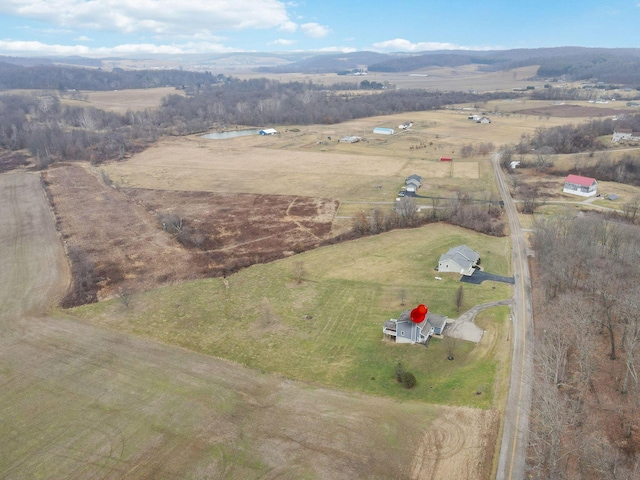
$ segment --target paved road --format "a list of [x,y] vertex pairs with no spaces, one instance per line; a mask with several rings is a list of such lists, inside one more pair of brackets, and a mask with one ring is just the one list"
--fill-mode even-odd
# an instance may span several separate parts
[[514,304],[512,310],[512,329],[513,353],[510,386],[505,414],[505,418],[496,479],[501,480],[521,479],[525,477],[526,448],[528,443],[529,423],[529,415],[531,407],[531,382],[533,367],[533,325],[531,301],[531,286],[524,235],[518,219],[517,212],[499,164],[499,153],[492,157],[496,178],[504,203],[510,226],[512,241],[515,284],[514,289]]

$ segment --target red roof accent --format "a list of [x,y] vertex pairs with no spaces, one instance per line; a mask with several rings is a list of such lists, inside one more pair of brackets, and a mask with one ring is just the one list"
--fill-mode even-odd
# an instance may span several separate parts
[[442,157],[441,156],[440,161],[452,161],[452,158],[450,157]]
[[586,177],[571,174],[566,177],[565,182],[566,183],[570,183],[585,186],[589,186],[593,185],[596,181],[594,178]]

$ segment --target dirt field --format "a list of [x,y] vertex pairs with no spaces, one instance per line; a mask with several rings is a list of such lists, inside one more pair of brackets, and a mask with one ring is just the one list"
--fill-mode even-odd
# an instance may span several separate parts
[[[139,292],[172,282],[221,275],[242,266],[283,257],[314,246],[334,235],[332,228],[338,202],[328,199],[277,195],[225,194],[128,189],[120,190],[105,185],[97,174],[78,164],[69,164],[50,169],[44,175],[55,206],[56,217],[68,251],[79,252],[76,260],[87,263],[91,271],[85,273],[88,280],[93,280],[98,300],[125,292]],[[163,231],[162,219],[172,216],[180,221],[180,233],[173,224],[166,224]],[[86,298],[67,299],[67,305],[85,303]]]
[[0,256],[3,274],[0,286],[0,384],[0,478],[241,478],[245,479],[352,478],[410,478],[415,479],[488,478],[491,467],[486,462],[487,440],[496,427],[495,412],[406,403],[309,387],[246,369],[234,364],[60,318],[36,318],[27,314],[46,311],[67,285],[68,270],[37,175],[18,173],[0,176],[0,207],[8,226],[0,236]]
[[[85,92],[80,92],[87,96],[87,101],[96,108],[121,114],[125,113],[129,110],[135,111],[140,110],[151,109],[159,107],[162,99],[168,95],[183,95],[182,91],[172,87],[162,87],[164,88],[140,89],[123,90],[115,91]],[[87,102],[83,101],[65,100],[69,105],[86,106]]]
[[629,110],[606,107],[587,106],[572,104],[565,104],[563,105],[549,105],[517,110],[515,113],[527,115],[537,115],[570,118],[583,118],[600,117],[613,116],[629,112]]

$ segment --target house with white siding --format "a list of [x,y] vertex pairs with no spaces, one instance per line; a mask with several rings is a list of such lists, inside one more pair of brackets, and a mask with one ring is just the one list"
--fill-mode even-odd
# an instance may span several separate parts
[[597,195],[597,182],[594,178],[586,177],[571,174],[566,177],[564,184],[563,192],[566,193],[588,197]]

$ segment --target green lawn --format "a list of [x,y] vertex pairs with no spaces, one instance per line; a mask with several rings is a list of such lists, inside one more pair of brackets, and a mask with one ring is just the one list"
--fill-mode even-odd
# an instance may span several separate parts
[[[318,249],[265,265],[255,265],[227,278],[195,281],[135,295],[128,307],[116,300],[81,307],[63,313],[85,321],[132,333],[241,363],[253,368],[312,383],[375,394],[440,403],[488,408],[492,404],[494,379],[497,367],[496,354],[479,355],[480,346],[465,341],[458,345],[455,360],[448,362],[443,342],[434,339],[428,347],[390,343],[382,339],[382,322],[421,302],[427,304],[431,311],[455,318],[454,293],[459,286],[458,275],[438,274],[434,269],[440,255],[453,246],[463,243],[480,252],[483,266],[491,273],[509,275],[510,244],[507,239],[490,237],[447,225],[437,224],[410,230],[396,231]],[[464,311],[475,304],[511,297],[511,286],[486,281],[483,285],[464,284]],[[409,392],[398,385],[393,376],[394,367],[399,361],[415,375],[419,384]],[[302,283],[295,282],[295,264],[305,269]],[[485,386],[483,394],[476,394],[480,386]]]

